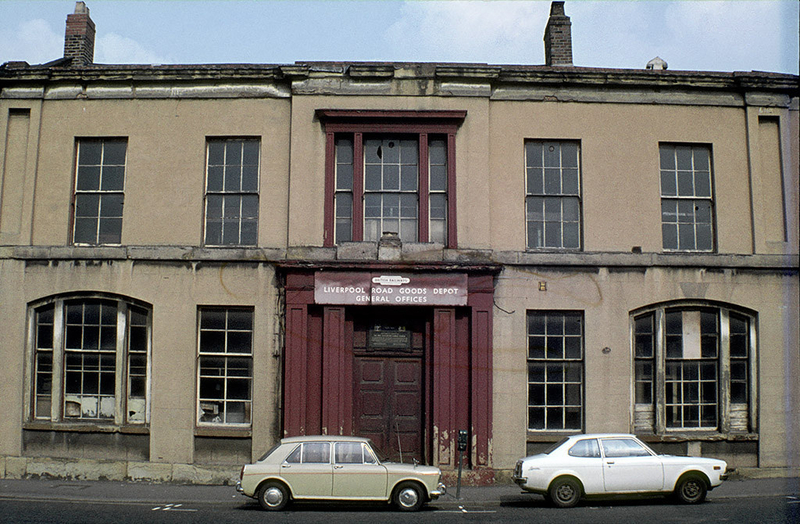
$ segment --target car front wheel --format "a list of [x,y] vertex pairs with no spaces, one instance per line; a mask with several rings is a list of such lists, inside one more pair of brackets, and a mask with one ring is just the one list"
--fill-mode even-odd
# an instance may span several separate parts
[[261,486],[258,491],[257,496],[260,505],[263,509],[273,511],[279,511],[286,507],[289,501],[289,496],[287,488],[283,484],[276,482],[268,482]]
[[575,506],[581,498],[581,489],[580,485],[575,479],[568,477],[564,477],[555,480],[551,485],[548,492],[549,498],[556,506],[563,508],[567,508]]
[[705,498],[707,493],[707,487],[705,481],[698,476],[694,475],[683,478],[680,480],[676,488],[675,494],[678,500],[685,504],[693,504],[702,502]]
[[393,502],[397,509],[401,511],[417,511],[421,508],[425,501],[424,494],[421,487],[417,484],[412,482],[404,482],[398,486],[394,492],[393,498]]

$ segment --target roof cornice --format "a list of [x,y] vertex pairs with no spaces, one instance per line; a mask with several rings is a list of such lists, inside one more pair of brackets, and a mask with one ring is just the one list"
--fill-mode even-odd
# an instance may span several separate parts
[[444,83],[483,84],[495,87],[510,86],[584,87],[593,88],[723,91],[743,92],[754,91],[785,95],[796,97],[800,95],[800,76],[787,74],[762,72],[719,72],[611,69],[563,66],[411,63],[373,63],[313,62],[284,65],[260,64],[133,65],[93,65],[81,67],[61,67],[57,62],[32,66],[22,62],[9,62],[0,66],[0,87],[19,85],[47,85],[53,83],[149,83],[168,82],[184,84],[237,83],[288,83],[310,79],[337,78],[356,83],[360,79],[383,82],[431,79]]

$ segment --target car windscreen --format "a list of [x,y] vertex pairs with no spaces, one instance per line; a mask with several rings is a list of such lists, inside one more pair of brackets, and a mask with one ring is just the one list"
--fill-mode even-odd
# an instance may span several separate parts
[[368,444],[375,454],[378,460],[383,463],[388,461],[388,457],[386,455],[381,449],[377,447],[373,441],[369,440]]

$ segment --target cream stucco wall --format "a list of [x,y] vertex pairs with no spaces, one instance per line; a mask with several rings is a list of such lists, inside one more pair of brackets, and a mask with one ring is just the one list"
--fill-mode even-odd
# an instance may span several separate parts
[[[614,101],[602,101],[602,88],[579,101],[505,100],[483,79],[461,85],[464,96],[447,93],[432,96],[434,81],[397,68],[395,80],[370,81],[315,79],[299,81],[290,98],[212,98],[0,99],[0,157],[3,161],[0,212],[0,404],[13,415],[0,420],[0,455],[20,456],[30,369],[26,316],[29,304],[55,294],[86,291],[114,293],[153,305],[150,461],[189,464],[194,460],[197,383],[197,306],[252,306],[255,312],[254,341],[252,455],[259,456],[280,434],[281,369],[280,286],[274,264],[283,261],[337,263],[337,250],[314,250],[323,245],[325,136],[314,112],[319,109],[464,110],[468,113],[456,136],[458,250],[438,253],[439,263],[496,264],[501,268],[495,286],[492,464],[508,469],[537,435],[527,432],[527,310],[574,310],[585,314],[585,431],[631,431],[631,373],[630,312],[663,301],[702,299],[748,308],[757,314],[758,461],[765,468],[800,464],[800,450],[791,437],[800,429],[796,414],[800,397],[800,326],[797,266],[779,267],[790,258],[747,257],[751,255],[798,255],[798,111],[772,103],[750,108],[728,94],[681,95],[681,104],[643,89],[638,103],[613,92]],[[524,143],[527,138],[580,140],[582,169],[582,252],[567,254],[525,251]],[[206,139],[210,137],[261,137],[259,240],[255,249],[191,249],[202,245]],[[717,251],[705,258],[683,255],[655,256],[662,253],[658,146],[663,142],[709,144],[712,150]],[[69,244],[70,203],[75,173],[75,140],[84,137],[128,137],[122,244],[120,248],[75,248]],[[779,145],[784,154],[778,161],[755,161]],[[518,97],[532,96],[535,87],[519,88]],[[651,96],[668,103],[642,102]],[[777,233],[783,215],[785,234]],[[644,255],[630,253],[640,245]]]
[[629,252],[633,246],[640,246],[644,252],[662,252],[659,162],[659,142],[672,142],[706,144],[711,146],[712,154],[718,253],[751,253],[747,150],[741,146],[746,140],[744,111],[739,108],[548,102],[534,104],[508,101],[491,103],[490,133],[492,218],[491,227],[493,248],[501,250],[525,250],[524,161],[524,143],[526,139],[564,139],[581,141],[583,245],[585,251],[612,251]]
[[199,245],[203,244],[206,137],[256,137],[261,139],[260,217],[259,246],[280,247],[285,245],[289,138],[290,102],[280,99],[234,99],[230,100],[62,100],[45,102],[42,111],[41,131],[32,134],[32,143],[37,149],[38,167],[33,173],[36,181],[32,245],[65,245],[70,237],[70,198],[74,184],[76,139],[95,137],[126,137],[128,141],[122,238],[122,245]]
[[[94,262],[63,260],[56,263],[30,264],[20,261],[0,260],[3,277],[0,287],[0,312],[8,313],[0,318],[0,331],[4,334],[2,352],[4,366],[0,367],[0,376],[3,380],[2,400],[7,409],[23,415],[26,392],[23,369],[30,373],[30,355],[25,352],[27,338],[23,312],[28,304],[58,294],[82,291],[117,294],[152,304],[152,338],[150,404],[150,458],[152,462],[193,463],[197,391],[197,310],[199,306],[250,306],[254,308],[253,357],[253,401],[252,454],[257,457],[279,438],[279,405],[276,401],[280,382],[280,368],[276,332],[277,291],[272,266],[244,263],[166,263],[120,261]],[[4,417],[0,429],[0,453],[17,456],[22,452],[21,425],[24,416]]]
[[[797,279],[753,272],[686,270],[662,268],[587,271],[583,270],[565,271],[543,268],[507,268],[497,280],[494,341],[494,418],[513,430],[494,433],[495,467],[509,469],[524,451],[527,439],[527,341],[526,310],[571,310],[584,312],[585,324],[585,432],[632,432],[632,354],[628,313],[639,308],[661,302],[688,299],[717,301],[757,311],[757,347],[759,430],[759,463],[763,468],[797,462],[800,457],[789,435],[797,427],[796,414],[798,404],[796,376],[800,367],[800,322],[796,305],[800,299]],[[539,282],[546,283],[546,291],[539,291]]]

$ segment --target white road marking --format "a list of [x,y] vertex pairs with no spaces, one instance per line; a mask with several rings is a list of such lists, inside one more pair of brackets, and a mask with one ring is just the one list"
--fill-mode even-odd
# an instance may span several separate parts
[[436,513],[458,513],[479,514],[496,513],[496,510],[469,510],[462,506],[458,506],[459,510],[440,510]]
[[182,504],[167,504],[164,506],[159,506],[152,508],[152,511],[177,511],[194,512],[199,511],[196,509],[182,508]]

